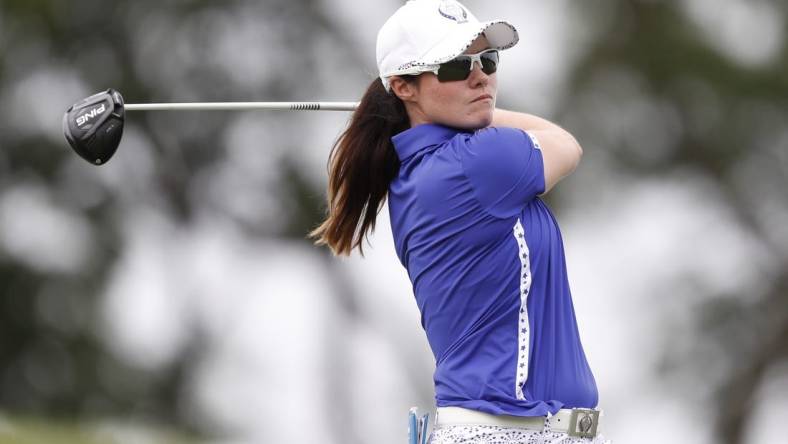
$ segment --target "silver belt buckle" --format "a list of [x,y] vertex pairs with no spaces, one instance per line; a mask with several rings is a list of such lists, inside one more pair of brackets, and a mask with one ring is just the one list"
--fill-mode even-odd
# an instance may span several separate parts
[[593,438],[596,436],[599,421],[600,411],[591,409],[572,409],[569,427],[567,434],[572,437]]

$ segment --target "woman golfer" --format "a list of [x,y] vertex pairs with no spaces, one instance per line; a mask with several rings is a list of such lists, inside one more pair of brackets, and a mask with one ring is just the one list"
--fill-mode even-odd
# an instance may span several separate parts
[[363,255],[362,242],[387,197],[396,251],[410,278],[424,328],[437,365],[434,377],[437,414],[430,443],[603,443],[599,430],[598,391],[581,345],[569,287],[561,234],[552,213],[540,198],[576,168],[583,152],[573,136],[553,123],[531,115],[496,109],[498,53],[518,43],[516,28],[502,20],[479,22],[465,7],[453,0],[411,0],[394,13],[380,29],[377,41],[377,60],[380,76],[368,87],[349,125],[332,150],[329,164],[328,217],[311,235],[338,255],[347,254],[357,246]]

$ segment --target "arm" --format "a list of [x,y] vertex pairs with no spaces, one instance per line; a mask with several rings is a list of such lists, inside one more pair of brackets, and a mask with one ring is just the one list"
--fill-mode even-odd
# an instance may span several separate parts
[[544,166],[545,184],[545,194],[562,179],[574,171],[578,164],[583,152],[581,147],[575,138],[568,132],[559,126],[547,120],[532,115],[499,109],[494,109],[492,127],[508,127],[521,129],[527,131],[537,139],[541,148]]

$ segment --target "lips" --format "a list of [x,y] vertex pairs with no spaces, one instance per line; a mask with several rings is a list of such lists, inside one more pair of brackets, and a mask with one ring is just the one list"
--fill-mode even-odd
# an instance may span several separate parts
[[474,103],[483,100],[488,99],[492,100],[492,96],[488,94],[484,94],[474,99],[471,103]]

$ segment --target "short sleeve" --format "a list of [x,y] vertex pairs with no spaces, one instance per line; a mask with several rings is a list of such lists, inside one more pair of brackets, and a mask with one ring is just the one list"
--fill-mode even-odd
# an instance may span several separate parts
[[492,127],[477,131],[465,141],[460,154],[463,169],[481,205],[491,214],[497,217],[510,217],[516,214],[533,199],[545,190],[544,166],[541,152],[535,139],[529,134],[519,129],[511,128],[496,128]]

